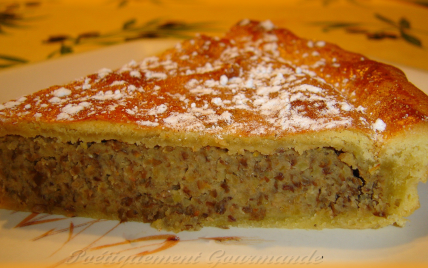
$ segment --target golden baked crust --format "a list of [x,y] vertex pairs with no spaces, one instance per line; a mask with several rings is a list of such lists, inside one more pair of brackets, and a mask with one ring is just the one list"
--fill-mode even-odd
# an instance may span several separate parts
[[[299,38],[287,30],[275,27],[272,23],[243,20],[236,25],[221,39],[201,35],[183,42],[158,56],[147,58],[140,62],[132,62],[115,71],[106,69],[62,86],[54,86],[0,106],[0,136],[15,135],[30,138],[38,136],[55,138],[60,142],[100,142],[106,140],[116,140],[131,144],[141,144],[148,148],[157,146],[190,147],[195,151],[208,146],[227,149],[229,154],[242,154],[246,151],[272,155],[278,151],[292,149],[299,153],[318,148],[332,148],[345,154],[341,159],[354,169],[358,169],[361,177],[387,180],[384,186],[385,202],[392,204],[381,223],[372,224],[365,222],[354,224],[354,228],[382,226],[393,223],[403,224],[402,217],[407,216],[419,206],[416,188],[418,181],[426,181],[428,170],[428,140],[425,134],[428,128],[428,97],[409,82],[401,71],[394,67],[373,61],[361,55],[345,51],[333,44]],[[272,224],[268,226],[287,226],[286,222]]]
[[[0,106],[2,118],[2,134],[12,132],[17,122],[31,126],[27,134],[34,135],[31,129],[48,129],[66,140],[77,140],[89,134],[88,140],[96,139],[99,131],[91,127],[93,122],[104,124],[123,124],[124,129],[111,131],[130,142],[138,142],[150,132],[196,132],[222,143],[219,137],[263,137],[276,140],[293,135],[328,130],[350,129],[369,135],[380,133],[383,138],[391,137],[411,125],[425,124],[428,111],[426,95],[408,82],[404,74],[394,67],[370,60],[361,55],[345,51],[332,44],[298,38],[287,30],[277,28],[270,24],[244,21],[233,27],[222,40],[203,36],[185,42],[157,57],[146,58],[142,63],[132,62],[115,72],[105,69],[64,86],[54,86],[18,100],[12,101]],[[75,136],[66,130],[75,128],[83,130]],[[251,116],[251,124],[246,123]],[[129,134],[131,129],[137,133]]]

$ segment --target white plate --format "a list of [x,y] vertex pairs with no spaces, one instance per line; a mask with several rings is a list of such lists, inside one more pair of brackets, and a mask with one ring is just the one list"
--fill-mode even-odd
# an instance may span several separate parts
[[[421,207],[412,215],[404,229],[391,226],[376,230],[321,230],[250,229],[232,228],[227,230],[215,228],[205,228],[197,232],[183,232],[176,234],[154,230],[147,224],[128,222],[119,224],[115,221],[105,221],[95,222],[91,219],[83,218],[69,218],[53,215],[39,215],[26,226],[17,226],[31,213],[15,212],[0,209],[0,264],[40,264],[44,266],[64,266],[71,263],[90,264],[112,264],[127,265],[139,263],[164,265],[183,264],[203,264],[213,267],[242,264],[273,266],[278,267],[277,264],[316,264],[355,263],[364,264],[411,263],[428,265],[428,227],[426,223],[428,216],[428,185],[420,184],[419,189]],[[177,41],[154,40],[135,42],[81,54],[69,56],[45,62],[0,71],[0,102],[4,102],[54,84],[61,84],[106,67],[114,69],[134,59],[138,60],[173,45]],[[428,73],[421,71],[399,66],[408,76],[411,81],[428,94]],[[138,239],[156,235],[164,235],[155,240],[142,241]],[[220,242],[218,237],[230,237]],[[174,239],[167,240],[167,235]],[[62,219],[57,221],[48,220]]]

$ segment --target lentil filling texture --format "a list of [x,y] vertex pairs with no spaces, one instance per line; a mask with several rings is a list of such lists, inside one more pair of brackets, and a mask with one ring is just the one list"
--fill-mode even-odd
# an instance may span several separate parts
[[361,210],[368,211],[376,216],[385,216],[387,204],[382,201],[382,181],[375,178],[362,178],[359,172],[340,160],[342,152],[329,148],[310,149],[301,154],[292,149],[280,150],[270,156],[247,151],[242,154],[229,154],[225,148],[205,147],[195,151],[186,147],[161,147],[147,148],[143,145],[129,144],[112,140],[100,142],[61,143],[52,138],[37,137],[31,138],[10,135],[0,138],[0,198],[8,197],[35,212],[62,212],[71,217],[85,211],[94,212],[107,218],[155,223],[157,227],[172,231],[197,230],[213,221],[220,227],[238,224],[242,221],[260,221],[268,217],[279,221],[290,217],[313,215],[320,212],[328,213],[332,219],[341,214]]

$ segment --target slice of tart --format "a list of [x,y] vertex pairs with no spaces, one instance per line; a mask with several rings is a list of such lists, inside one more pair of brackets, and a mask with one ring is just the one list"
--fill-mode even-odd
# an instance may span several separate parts
[[285,29],[276,28],[272,23],[243,20],[236,25],[221,39],[201,35],[183,42],[159,55],[125,65],[117,70],[104,69],[65,85],[51,87],[0,106],[0,208],[61,214],[75,216],[148,222],[154,227],[174,231],[197,230],[204,226],[217,226],[305,228],[376,228],[394,224],[402,226],[406,217],[419,207],[417,184],[427,179],[428,165],[428,97],[409,82],[400,70],[344,50],[333,44],[299,38]]

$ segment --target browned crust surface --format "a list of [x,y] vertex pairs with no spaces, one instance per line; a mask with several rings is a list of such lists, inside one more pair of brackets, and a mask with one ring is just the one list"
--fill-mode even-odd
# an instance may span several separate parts
[[[380,133],[385,138],[410,126],[421,123],[426,124],[428,109],[428,97],[409,82],[401,71],[391,66],[372,61],[361,55],[345,51],[333,44],[298,38],[287,30],[277,28],[267,22],[243,21],[234,26],[222,39],[200,36],[184,42],[156,57],[149,58],[140,63],[132,62],[117,71],[104,70],[63,86],[54,86],[17,100],[1,105],[2,134],[14,132],[16,122],[33,124],[35,128],[54,129],[58,126],[72,129],[81,123],[102,122],[125,125],[124,132],[136,131],[135,140],[151,131],[191,132],[213,137],[227,136],[232,137],[262,137],[279,139],[297,134],[311,133],[327,130],[349,129],[368,134]],[[83,126],[79,132],[91,131],[89,126]]]

